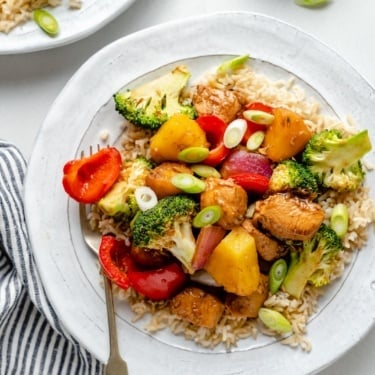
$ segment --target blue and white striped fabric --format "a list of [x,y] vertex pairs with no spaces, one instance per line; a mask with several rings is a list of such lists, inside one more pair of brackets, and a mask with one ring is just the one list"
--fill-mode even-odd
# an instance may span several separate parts
[[6,142],[0,140],[0,375],[73,375],[102,374],[102,364],[87,352],[61,325],[46,296],[38,274],[32,254],[26,228],[23,206],[23,182],[25,174],[26,164],[24,159],[16,147]]

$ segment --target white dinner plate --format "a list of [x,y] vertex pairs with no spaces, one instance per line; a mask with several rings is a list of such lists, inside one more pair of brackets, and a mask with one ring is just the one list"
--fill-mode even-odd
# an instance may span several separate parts
[[50,37],[45,33],[31,20],[17,27],[7,34],[0,32],[0,55],[5,54],[15,54],[38,51],[57,47],[68,44],[88,36],[103,27],[131,5],[135,0],[83,0],[81,9],[72,10],[68,8],[67,1],[63,1],[61,6],[47,9],[55,16],[59,24],[60,29],[59,34],[54,37]]
[[[88,146],[99,142],[102,130],[110,132],[109,143],[114,143],[120,134],[122,119],[114,109],[112,95],[127,84],[149,80],[183,61],[188,66],[194,78],[231,56],[249,53],[254,68],[274,78],[294,76],[307,92],[321,102],[325,111],[344,119],[349,112],[361,127],[369,127],[375,117],[374,90],[352,67],[333,51],[306,33],[276,19],[257,14],[232,12],[215,14],[166,24],[141,31],[114,42],[92,56],[73,76],[54,103],[40,131],[29,165],[25,190],[27,220],[34,254],[46,291],[61,321],[77,340],[98,358],[105,361],[108,355],[107,326],[104,297],[96,259],[85,246],[81,238],[77,203],[68,198],[62,187],[62,169],[65,162],[78,156],[81,149],[88,150]],[[320,302],[318,310],[308,324],[308,335],[313,347],[310,353],[284,346],[269,337],[241,340],[236,348],[228,350],[220,346],[214,349],[205,349],[172,334],[167,330],[151,335],[144,330],[144,321],[131,323],[132,315],[124,303],[116,303],[121,352],[128,362],[131,374],[147,374],[152,370],[153,375],[192,374],[266,374],[277,372],[281,374],[296,375],[315,373],[330,364],[358,342],[373,325],[375,306],[375,254],[372,250],[374,238],[371,232],[369,243],[354,259],[342,278],[334,282]],[[370,172],[367,177],[369,186],[374,186],[374,175]],[[370,128],[370,136],[374,139],[374,130]],[[373,162],[373,153],[368,160]]]

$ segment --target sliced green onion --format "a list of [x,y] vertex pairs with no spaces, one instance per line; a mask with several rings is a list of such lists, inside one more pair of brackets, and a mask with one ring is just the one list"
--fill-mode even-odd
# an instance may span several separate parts
[[179,173],[175,175],[174,175],[171,180],[172,184],[181,190],[187,193],[200,193],[204,191],[206,186],[204,181],[190,174],[186,173]]
[[246,146],[248,150],[253,151],[258,149],[261,145],[262,144],[265,137],[265,132],[259,130],[250,135],[250,136],[248,139]]
[[33,18],[37,25],[44,31],[48,34],[52,36],[55,36],[59,31],[59,26],[57,21],[53,15],[46,10],[44,9],[36,9],[33,13]]
[[243,112],[243,114],[244,118],[257,124],[265,125],[269,125],[273,122],[274,118],[274,115],[260,110],[247,110]]
[[156,195],[154,191],[150,188],[145,186],[143,186],[135,189],[134,195],[138,206],[141,211],[145,211],[153,207],[157,204],[158,200]]
[[267,327],[281,334],[288,333],[292,331],[292,326],[290,322],[279,312],[275,310],[261,307],[258,313],[259,318],[263,323]]
[[287,263],[284,259],[280,258],[273,263],[269,272],[269,288],[272,294],[274,294],[278,291],[284,280],[287,273]]
[[178,158],[179,160],[187,163],[198,163],[202,161],[207,157],[209,153],[209,149],[204,147],[189,147],[187,148],[186,148],[180,152],[179,151]]
[[191,168],[195,174],[201,177],[207,178],[208,177],[213,177],[220,178],[221,176],[220,172],[215,168],[211,166],[203,164],[194,164],[196,165],[192,165]]
[[220,206],[216,205],[211,205],[213,206],[208,206],[202,209],[194,218],[192,223],[194,227],[199,228],[216,223],[220,218],[221,216],[222,211]]
[[298,5],[308,7],[314,7],[323,5],[329,2],[329,0],[295,0],[295,3]]
[[248,53],[244,55],[238,56],[232,59],[225,61],[217,68],[217,72],[220,73],[229,73],[241,67],[246,63],[249,58],[249,57]]
[[330,221],[330,225],[331,227],[336,233],[340,238],[344,237],[347,232],[348,228],[349,219],[349,215],[347,206],[341,203],[337,204],[333,207],[331,216]]
[[233,121],[227,126],[227,127],[224,133],[223,139],[224,145],[228,148],[233,148],[237,146],[241,141],[247,129],[247,124],[245,120],[243,119],[237,119]]

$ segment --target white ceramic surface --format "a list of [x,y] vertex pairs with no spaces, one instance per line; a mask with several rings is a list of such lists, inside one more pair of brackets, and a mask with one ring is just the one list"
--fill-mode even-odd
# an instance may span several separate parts
[[83,0],[81,9],[73,10],[68,8],[67,1],[63,1],[61,6],[47,9],[54,15],[58,22],[60,29],[59,34],[54,37],[50,37],[45,33],[31,20],[17,27],[7,34],[0,32],[0,54],[14,54],[38,51],[52,48],[68,44],[81,39],[95,32],[108,23],[131,5],[135,0]]
[[[85,63],[71,79],[54,103],[41,129],[30,161],[25,190],[27,219],[36,260],[47,292],[62,322],[76,338],[100,359],[106,360],[108,353],[104,298],[95,258],[83,244],[80,233],[77,204],[68,199],[61,186],[62,168],[65,162],[76,156],[91,143],[98,143],[101,129],[111,130],[110,142],[115,142],[120,132],[121,117],[115,113],[111,99],[113,93],[138,78],[147,79],[168,69],[182,59],[191,69],[194,77],[231,55],[250,53],[255,68],[275,76],[288,76],[292,73],[308,92],[322,101],[326,110],[343,118],[350,112],[358,124],[368,125],[375,116],[373,104],[374,91],[362,77],[338,55],[307,34],[273,18],[249,13],[227,13],[207,16],[167,24],[145,30],[116,41],[97,53]],[[292,375],[310,374],[322,369],[343,354],[363,337],[373,324],[375,307],[374,289],[375,276],[371,273],[375,260],[369,245],[355,259],[341,280],[333,285],[320,303],[318,313],[308,324],[308,333],[314,348],[309,354],[280,345],[269,338],[259,337],[258,341],[242,340],[237,347],[228,352],[221,347],[212,350],[206,350],[164,331],[153,336],[144,332],[142,322],[132,325],[130,313],[124,304],[117,303],[120,349],[128,361],[131,374],[147,374],[151,367],[154,374],[175,374],[178,367],[185,374],[264,374],[276,371]],[[373,185],[374,177],[370,172],[368,176],[369,184]],[[374,138],[373,129],[369,133]]]

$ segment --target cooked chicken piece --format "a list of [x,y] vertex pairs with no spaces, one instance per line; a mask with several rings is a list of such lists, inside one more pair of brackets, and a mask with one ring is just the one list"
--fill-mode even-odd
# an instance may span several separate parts
[[152,188],[156,195],[160,199],[166,196],[180,194],[182,191],[172,184],[171,180],[176,174],[181,173],[193,174],[192,170],[186,165],[181,163],[173,162],[163,162],[150,171],[146,177],[145,184],[151,188]]
[[241,105],[233,91],[217,89],[202,85],[198,85],[195,92],[193,96],[193,103],[199,115],[215,115],[220,118],[225,122],[228,123],[235,119],[238,111],[241,109]]
[[291,196],[287,194],[276,194],[269,196],[266,200],[256,202],[255,211],[253,217],[253,223],[259,228],[264,229],[277,238],[283,240],[298,240],[302,241],[312,238],[322,223],[324,218],[324,212],[321,206],[306,199]]
[[268,261],[272,261],[281,257],[287,253],[288,249],[283,246],[277,241],[271,238],[257,229],[252,223],[251,219],[246,219],[241,225],[254,237],[256,245],[256,249],[258,253],[264,260]]
[[222,214],[217,224],[226,229],[231,229],[241,224],[244,218],[247,208],[247,194],[245,190],[231,180],[226,180],[210,177],[205,180],[206,184],[206,188],[200,197],[200,202],[201,208],[213,205],[220,205],[222,212]]
[[213,328],[216,326],[222,315],[224,310],[224,305],[216,296],[212,295],[197,287],[188,287],[170,300],[170,309],[171,313],[197,326],[209,328]]
[[230,314],[234,317],[243,318],[257,318],[259,310],[268,296],[269,288],[269,280],[267,275],[261,274],[260,281],[257,290],[248,296],[238,296],[234,294],[228,293],[225,300],[225,306],[226,312]]

